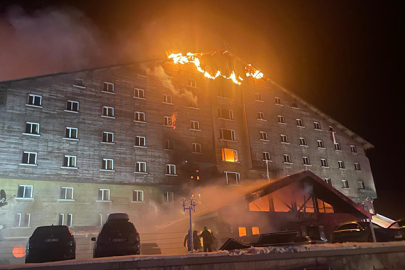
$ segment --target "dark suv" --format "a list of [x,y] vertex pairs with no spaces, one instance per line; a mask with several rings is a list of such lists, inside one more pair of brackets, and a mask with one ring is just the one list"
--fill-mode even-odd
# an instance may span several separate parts
[[74,237],[67,226],[43,226],[37,228],[29,239],[27,246],[27,252],[25,260],[25,263],[38,263],[45,262],[66,260],[75,259],[76,243]]
[[95,241],[93,256],[94,258],[103,257],[115,256],[132,255],[140,255],[140,239],[139,234],[132,223],[130,222],[127,214],[123,213],[116,213],[114,214],[110,214],[99,235],[97,239],[94,237],[90,240]]

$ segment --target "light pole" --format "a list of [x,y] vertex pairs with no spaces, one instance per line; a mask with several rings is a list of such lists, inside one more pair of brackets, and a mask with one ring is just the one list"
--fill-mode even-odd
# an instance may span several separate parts
[[270,160],[266,159],[266,164],[267,174],[267,178],[269,182],[270,180],[269,173],[269,169],[268,165],[269,161]]
[[367,198],[363,201],[362,202],[363,208],[367,211],[369,222],[370,229],[372,234],[373,242],[376,242],[376,240],[374,228],[372,222],[372,220],[370,210],[372,210],[372,200],[371,198]]
[[191,253],[193,253],[193,239],[192,220],[192,212],[195,212],[195,207],[198,203],[198,198],[195,197],[193,193],[191,197],[190,200],[189,200],[185,198],[182,199],[183,210],[185,211],[188,210],[189,212],[189,221],[190,231],[189,231],[190,247]]

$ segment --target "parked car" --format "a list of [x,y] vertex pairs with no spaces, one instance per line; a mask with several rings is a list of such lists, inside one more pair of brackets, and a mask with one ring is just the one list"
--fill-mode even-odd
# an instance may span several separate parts
[[397,220],[391,224],[388,228],[398,229],[399,228],[404,228],[405,226],[405,219],[400,219],[398,220]]
[[35,229],[27,244],[26,253],[25,263],[40,263],[45,262],[66,260],[75,259],[76,243],[73,235],[70,230],[67,226],[43,226]]
[[130,222],[127,214],[123,213],[113,213],[115,214],[110,214],[99,235],[97,239],[94,237],[90,240],[95,241],[93,256],[94,258],[103,257],[115,256],[132,255],[140,255],[140,237],[134,225]]
[[161,254],[161,250],[157,244],[158,243],[142,243],[140,246],[140,250],[142,255],[152,255]]
[[[373,242],[372,234],[369,222],[347,222],[338,225],[334,231],[332,235],[332,243],[349,242]],[[377,242],[383,242],[392,241],[405,240],[405,228],[384,228],[374,223],[373,226]]]

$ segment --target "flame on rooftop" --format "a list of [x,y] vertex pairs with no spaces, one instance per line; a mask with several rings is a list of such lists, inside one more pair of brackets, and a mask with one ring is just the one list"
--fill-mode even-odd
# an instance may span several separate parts
[[243,61],[228,51],[227,50],[220,52],[190,53],[190,52],[183,56],[181,53],[171,54],[167,57],[172,60],[176,64],[185,64],[190,63],[194,64],[197,70],[207,78],[214,79],[221,77],[232,81],[236,84],[241,85],[244,80],[249,77],[256,79],[262,79],[264,76],[262,72]]

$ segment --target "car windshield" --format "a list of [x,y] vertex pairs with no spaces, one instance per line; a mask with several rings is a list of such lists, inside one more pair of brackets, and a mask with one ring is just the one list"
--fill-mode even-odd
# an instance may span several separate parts
[[71,235],[69,230],[68,227],[64,226],[48,226],[46,227],[38,227],[34,232],[32,236],[33,239],[43,239],[57,237],[64,237],[69,236]]

